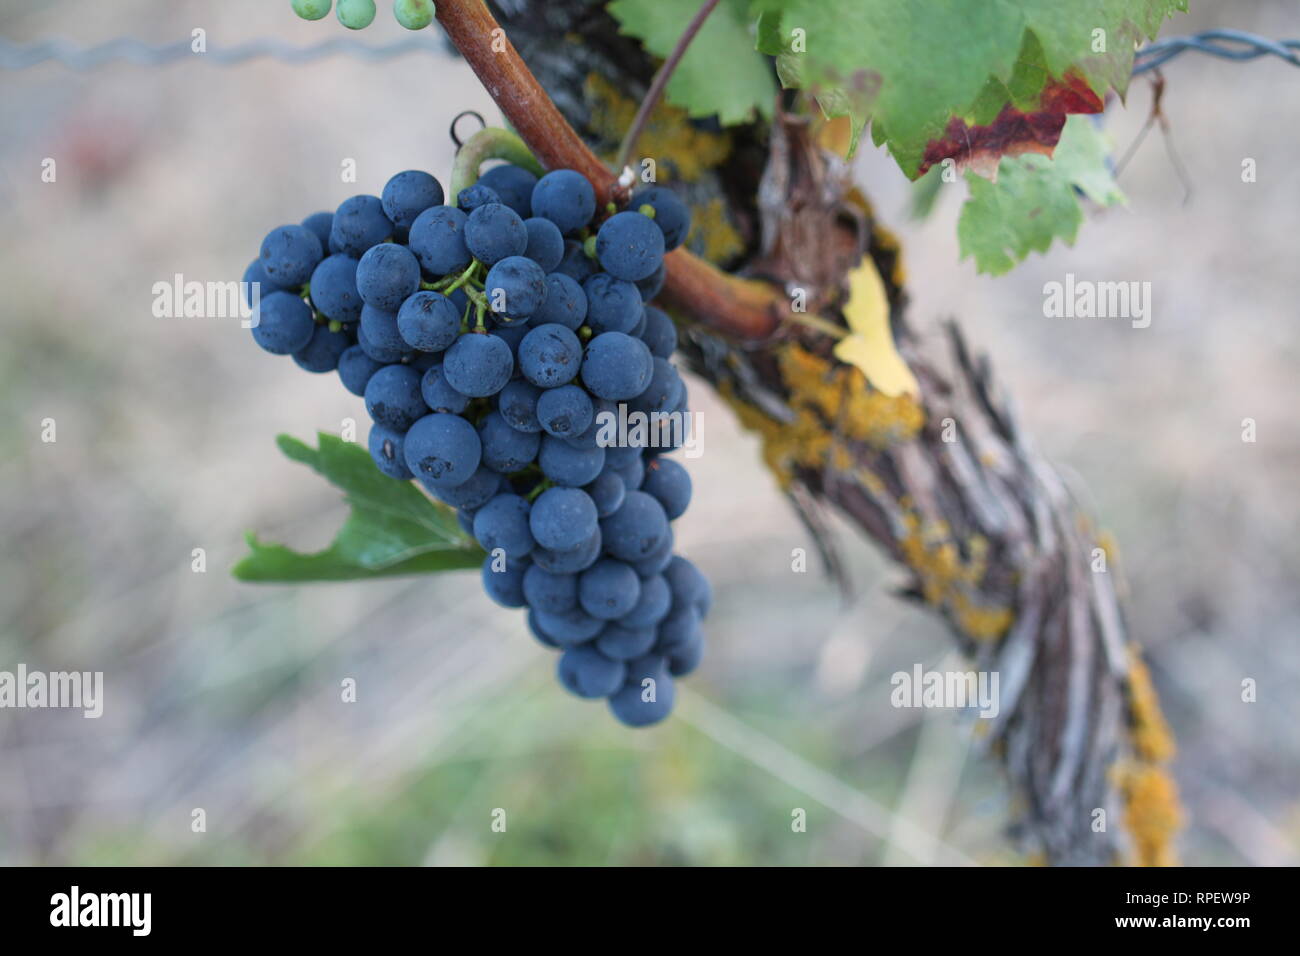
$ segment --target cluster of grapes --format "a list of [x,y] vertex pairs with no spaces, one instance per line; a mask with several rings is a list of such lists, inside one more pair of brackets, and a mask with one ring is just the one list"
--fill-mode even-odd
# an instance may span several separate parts
[[[436,11],[434,0],[394,0],[393,8],[395,17],[402,26],[411,30],[418,30],[428,26],[434,19]],[[353,30],[363,29],[372,23],[376,15],[376,0],[338,0],[337,17],[342,25]],[[292,0],[292,8],[299,17],[308,20],[320,20],[329,14],[333,0]]]
[[[559,681],[579,697],[606,697],[617,719],[638,727],[661,720],[673,706],[673,679],[696,668],[702,653],[701,621],[712,601],[708,582],[688,560],[674,555],[671,522],[685,511],[692,491],[688,472],[664,453],[682,444],[687,412],[686,386],[669,360],[678,340],[671,318],[648,302],[664,283],[664,253],[686,239],[690,211],[671,191],[653,185],[635,194],[630,211],[614,212],[594,230],[595,192],[575,170],[556,170],[538,178],[522,167],[500,164],[445,206],[442,184],[426,172],[405,171],[388,180],[380,198],[364,195],[270,232],[244,276],[262,291],[254,339],[269,353],[288,354],[307,372],[337,371],[345,387],[363,398],[373,420],[368,446],[379,470],[398,480],[418,479],[433,496],[457,509],[461,524],[488,552],[481,579],[491,598],[507,607],[529,607],[528,627],[541,643],[561,650]],[[650,428],[626,429],[637,412]]]

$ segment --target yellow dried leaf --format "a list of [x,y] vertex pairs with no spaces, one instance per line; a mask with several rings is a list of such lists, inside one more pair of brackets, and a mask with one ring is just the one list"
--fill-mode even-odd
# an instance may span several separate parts
[[872,387],[888,396],[904,394],[919,397],[919,386],[913,374],[896,350],[889,323],[889,307],[884,284],[871,258],[865,256],[862,263],[849,274],[849,299],[844,311],[851,332],[834,347],[835,358],[861,369]]

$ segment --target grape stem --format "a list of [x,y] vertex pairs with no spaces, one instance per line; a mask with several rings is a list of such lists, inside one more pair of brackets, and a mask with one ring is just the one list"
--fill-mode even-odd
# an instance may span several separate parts
[[671,52],[654,76],[651,85],[638,110],[622,142],[615,164],[615,169],[621,173],[630,161],[637,142],[654,108],[662,96],[669,79],[683,57],[689,45],[702,27],[705,21],[718,4],[719,0],[705,0],[684,31]]
[[[600,205],[625,200],[629,192],[569,125],[507,38],[503,49],[492,49],[504,35],[482,0],[442,0],[437,5],[437,19],[514,129],[546,169],[570,168],[584,175],[594,185]],[[780,289],[766,282],[731,276],[681,247],[666,255],[664,296],[676,312],[733,337],[750,340],[765,340],[777,330],[780,316],[788,312],[788,304]]]
[[471,186],[477,181],[481,164],[490,159],[501,159],[525,168],[539,176],[545,171],[523,140],[511,131],[497,127],[485,127],[469,138],[458,151],[453,164],[449,188],[449,204],[454,205],[461,191]]

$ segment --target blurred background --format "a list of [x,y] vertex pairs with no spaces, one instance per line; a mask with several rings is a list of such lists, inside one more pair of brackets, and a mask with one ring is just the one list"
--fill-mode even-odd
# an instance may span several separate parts
[[[960,667],[937,619],[890,596],[902,577],[849,531],[841,537],[860,591],[847,606],[817,572],[791,573],[790,549],[812,545],[759,462],[757,443],[698,381],[690,392],[706,421],[706,454],[690,463],[696,494],[677,543],[715,583],[705,664],[684,684],[675,716],[654,730],[625,730],[596,703],[569,698],[553,680],[554,658],[527,635],[522,614],[490,605],[475,574],[303,587],[241,585],[228,576],[248,528],[306,550],[325,546],[345,514],[335,489],[275,450],[278,432],[309,438],[365,411],[332,375],[312,376],[255,348],[236,320],[154,318],[154,282],[238,279],[267,229],[380,187],[394,171],[423,167],[445,180],[453,153],[448,124],[464,108],[500,116],[474,78],[427,30],[431,51],[374,63],[340,56],[297,67],[262,59],[227,69],[195,57],[161,68],[117,62],[83,74],[53,63],[0,74],[0,328],[0,476],[0,669],[104,671],[106,704],[98,721],[64,710],[0,710],[0,864],[849,864],[1025,861],[1005,834],[1009,800],[994,767],[971,746],[971,721],[950,712],[892,709],[888,676],[898,669]],[[924,223],[908,219],[910,188],[890,159],[864,144],[859,180],[903,241],[915,323],[929,329],[953,315],[993,361],[1041,448],[1087,489],[1102,524],[1117,537],[1132,634],[1144,644],[1180,748],[1174,768],[1190,814],[1180,853],[1189,864],[1300,863],[1300,542],[1300,398],[1295,156],[1300,70],[1273,59],[1238,65],[1189,53],[1165,68],[1169,140],[1154,130],[1120,178],[1130,204],[1090,218],[1076,246],[1033,257],[1008,277],[989,280],[958,259],[955,224],[965,186],[954,186]],[[281,2],[47,2],[0,2],[0,37],[22,44],[59,36],[81,46],[123,35],[165,44],[204,27],[210,49],[270,35],[298,45],[346,34],[334,19],[303,23]],[[1044,319],[1041,286],[1066,274],[1153,283],[1153,324],[1139,331],[1123,321]],[[1242,2],[1199,8],[1166,26],[1167,35],[1231,26],[1275,37],[1300,37],[1294,3]],[[1118,156],[1132,143],[1151,108],[1151,85],[1142,79],[1105,116]],[[383,3],[364,43],[407,39]],[[1258,681],[1258,703],[1241,702],[1242,679]],[[1242,419],[1257,421],[1258,442],[1242,443]],[[57,160],[57,182],[41,182],[43,158]],[[343,679],[357,681],[356,703],[340,701]],[[1245,157],[1257,161],[1257,182],[1240,181]],[[40,441],[45,418],[57,422],[57,443]],[[192,549],[206,549],[206,573],[192,571]],[[356,160],[357,183],[340,181],[344,160]],[[807,832],[791,832],[796,808],[807,811]],[[1171,148],[1187,169],[1191,195],[1177,175]],[[494,810],[506,811],[506,833],[491,830]]]

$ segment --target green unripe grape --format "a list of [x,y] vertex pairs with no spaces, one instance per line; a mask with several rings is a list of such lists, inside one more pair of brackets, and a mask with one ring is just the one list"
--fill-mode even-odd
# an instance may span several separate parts
[[324,17],[331,11],[332,0],[292,0],[292,8],[299,17],[308,20],[318,20]]
[[436,9],[433,0],[394,0],[394,15],[400,25],[409,30],[419,30],[428,26],[434,20]]
[[344,26],[353,30],[359,30],[369,26],[376,16],[376,7],[375,0],[338,0],[336,11],[339,22]]

